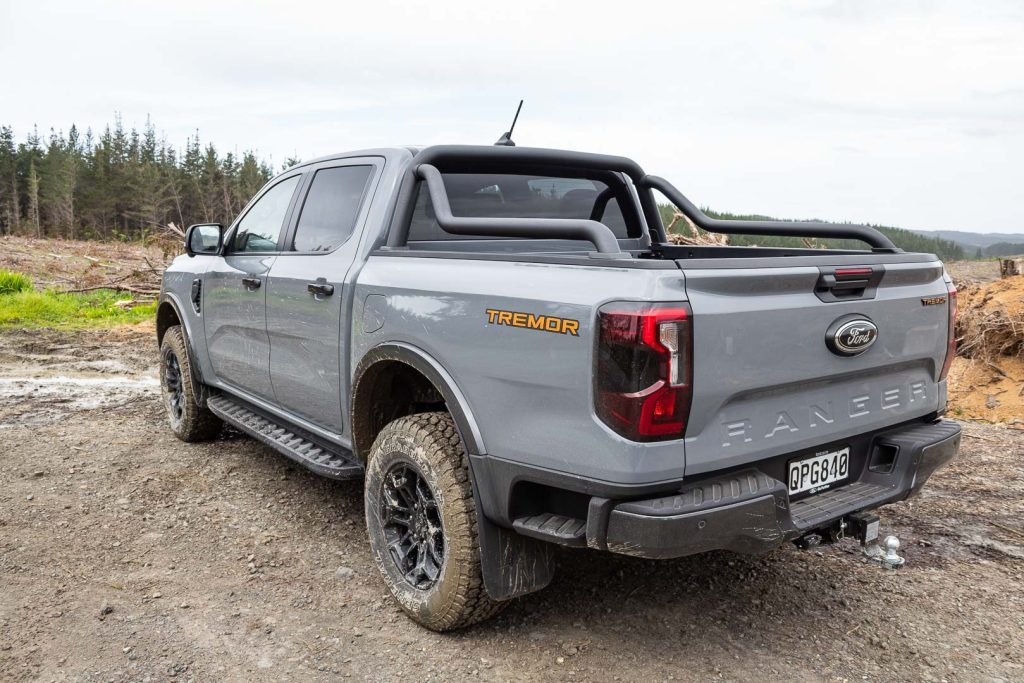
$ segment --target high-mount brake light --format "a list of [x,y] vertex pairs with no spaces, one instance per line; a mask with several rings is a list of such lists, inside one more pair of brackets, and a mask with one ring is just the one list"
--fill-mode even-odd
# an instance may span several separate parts
[[937,381],[942,381],[946,379],[956,354],[957,344],[955,333],[955,328],[958,311],[958,306],[957,289],[951,280],[947,279],[946,283],[948,295],[948,316],[947,349],[943,365]]
[[613,303],[599,309],[597,360],[595,372],[595,408],[600,419],[619,434],[635,441],[651,441],[680,438],[684,435],[692,396],[692,314],[687,304],[661,304]]

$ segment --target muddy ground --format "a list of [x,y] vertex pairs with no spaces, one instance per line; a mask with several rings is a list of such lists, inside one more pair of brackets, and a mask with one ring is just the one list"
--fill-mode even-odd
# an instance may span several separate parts
[[883,532],[900,536],[908,565],[888,572],[864,560],[853,542],[807,553],[788,547],[758,558],[718,553],[675,561],[655,562],[580,551],[563,553],[557,580],[544,592],[519,599],[495,620],[463,632],[440,636],[417,627],[401,614],[375,573],[365,538],[360,484],[321,480],[247,438],[230,434],[214,444],[188,445],[178,442],[165,426],[155,380],[155,351],[148,330],[75,333],[6,331],[0,338],[0,680],[156,681],[161,680],[456,680],[889,680],[1010,681],[1024,677],[1024,432],[967,422],[961,459],[935,477],[920,499],[883,509]]

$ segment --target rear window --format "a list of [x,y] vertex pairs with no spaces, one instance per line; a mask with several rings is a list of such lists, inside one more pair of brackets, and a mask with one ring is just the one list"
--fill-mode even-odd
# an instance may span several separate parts
[[360,207],[373,167],[366,165],[320,169],[316,172],[302,208],[293,243],[293,250],[309,252],[324,252],[333,250],[345,242],[353,231]]
[[[627,189],[622,183],[613,195],[602,200],[601,194],[610,186],[600,179],[516,174],[444,173],[443,175],[453,215],[461,217],[533,218],[577,218],[598,220],[610,228],[619,240],[638,236],[641,230],[635,219],[627,220],[620,206]],[[456,235],[445,232],[437,223],[426,187],[421,184],[414,210],[409,233],[409,241],[496,239],[500,238]]]

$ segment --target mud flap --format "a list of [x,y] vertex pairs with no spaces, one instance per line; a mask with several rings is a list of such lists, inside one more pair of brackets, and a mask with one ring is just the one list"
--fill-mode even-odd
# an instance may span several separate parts
[[485,588],[492,600],[503,601],[544,589],[554,577],[554,554],[551,544],[521,535],[512,530],[496,525],[485,517],[479,498],[477,483],[470,464],[470,474],[477,517],[477,528],[481,559],[481,565]]

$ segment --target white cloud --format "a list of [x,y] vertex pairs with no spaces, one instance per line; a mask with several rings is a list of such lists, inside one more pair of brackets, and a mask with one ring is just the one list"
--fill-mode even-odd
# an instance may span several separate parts
[[223,149],[254,147],[278,160],[377,145],[450,142],[490,143],[506,128],[519,96],[527,99],[515,139],[526,144],[627,154],[680,186],[695,202],[724,210],[893,224],[909,227],[1024,232],[1024,185],[1019,161],[1024,155],[1024,5],[1012,2],[801,1],[781,3],[536,2],[226,3],[180,2],[144,7],[139,3],[6,2],[0,8],[5,83],[0,118],[23,135],[31,126],[103,125],[121,110],[127,123],[141,124],[149,113],[171,141],[180,142],[194,129]]

